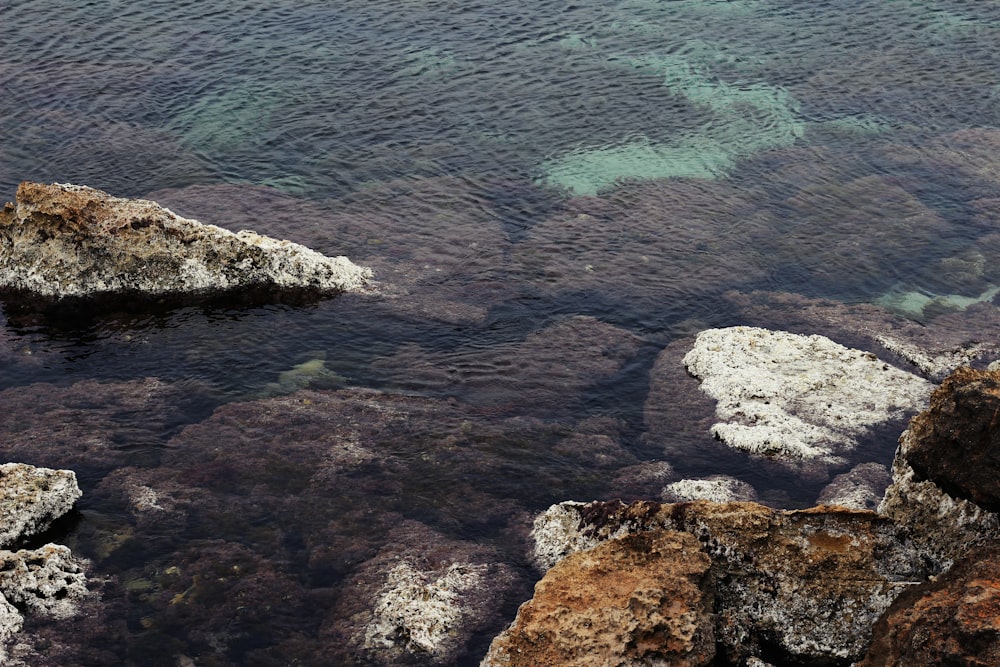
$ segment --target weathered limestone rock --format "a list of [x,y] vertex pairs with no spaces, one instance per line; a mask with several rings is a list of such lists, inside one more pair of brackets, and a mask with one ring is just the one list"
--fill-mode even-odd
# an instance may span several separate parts
[[742,664],[748,657],[766,655],[790,663],[843,664],[859,659],[867,649],[873,623],[902,591],[932,574],[921,552],[913,547],[893,523],[870,512],[828,507],[782,512],[753,503],[713,503],[702,501],[674,504],[639,502],[628,504],[616,502],[564,503],[550,508],[535,522],[536,559],[541,563],[624,535],[661,528],[688,532],[698,539],[711,559],[715,590],[716,636],[720,648],[732,664]]
[[57,618],[66,618],[76,613],[76,602],[87,595],[87,590],[84,570],[85,562],[73,556],[69,548],[61,545],[49,544],[35,550],[0,551],[0,591],[7,600],[33,613],[39,613]]
[[25,182],[19,186],[16,203],[8,203],[0,213],[0,286],[56,298],[135,292],[153,295],[195,293],[244,288],[302,289],[320,292],[339,292],[360,289],[372,275],[368,269],[354,265],[345,257],[329,258],[300,245],[244,231],[237,233],[180,217],[151,201],[121,199],[85,186]]
[[753,291],[748,293],[731,291],[724,295],[726,302],[737,310],[739,319],[746,324],[807,335],[820,334],[846,346],[871,352],[886,360],[895,360],[902,367],[938,383],[959,367],[981,360],[987,361],[1000,355],[1000,346],[989,333],[1000,327],[1000,310],[991,304],[974,304],[963,311],[945,313],[919,323],[892,313],[884,307],[867,303],[844,303],[830,300],[809,298],[799,294],[784,292]]
[[14,552],[0,549],[0,661],[4,660],[5,654],[2,644],[21,631],[24,620],[23,612],[58,619],[69,618],[77,613],[78,605],[88,594],[84,570],[85,562],[75,558],[66,546],[49,544],[34,550],[21,550]]
[[35,467],[19,463],[0,464],[0,547],[10,547],[30,536],[43,532],[48,528],[52,521],[68,512],[82,493],[78,487],[75,472]]
[[908,429],[902,434],[893,464],[893,480],[878,508],[879,512],[906,527],[915,541],[944,568],[970,547],[978,542],[1000,537],[1000,517],[995,512],[1000,497],[996,480],[999,430],[993,420],[1000,403],[1000,371],[977,371],[963,367],[951,375],[932,395],[930,408],[913,419]]
[[707,573],[711,562],[693,536],[672,531],[654,530],[611,540],[561,560],[536,586],[533,598],[522,605],[512,626],[494,640],[482,667],[556,665],[573,666],[602,665],[630,666],[651,665],[699,666],[709,664],[716,652],[712,620],[712,585]]
[[683,361],[689,372],[702,380],[702,390],[717,400],[716,413],[723,421],[714,425],[711,433],[731,446],[753,453],[795,461],[815,459],[832,464],[844,462],[843,454],[854,448],[857,439],[874,426],[925,406],[933,385],[923,379],[882,362],[873,354],[847,348],[819,335],[804,336],[750,327],[734,327],[702,331]]
[[933,581],[911,588],[896,599],[874,628],[872,645],[859,667],[929,667],[941,665],[1000,665],[1000,561],[995,543],[975,550],[957,562],[950,570]]

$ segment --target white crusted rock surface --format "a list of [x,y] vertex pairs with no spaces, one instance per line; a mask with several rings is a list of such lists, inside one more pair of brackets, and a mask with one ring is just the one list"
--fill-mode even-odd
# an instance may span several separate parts
[[702,479],[683,479],[665,486],[660,495],[665,502],[681,502],[699,500],[705,500],[715,502],[746,501],[757,501],[757,494],[754,488],[745,482],[726,475],[717,475]]
[[244,288],[308,289],[327,293],[360,289],[372,275],[369,269],[352,264],[346,257],[328,257],[295,243],[278,240],[247,231],[237,233],[181,217],[151,201],[122,199],[85,186],[62,184],[48,185],[26,182],[18,187],[17,200],[0,211],[0,286],[56,298],[124,292],[156,294],[193,293]]
[[48,544],[35,550],[0,551],[0,592],[6,600],[27,611],[57,618],[66,618],[76,614],[79,601],[88,595],[85,572],[86,562],[73,556],[69,548],[61,545]]
[[730,446],[756,454],[791,460],[814,460],[830,464],[844,463],[843,454],[854,448],[858,439],[873,426],[924,408],[933,387],[928,381],[882,362],[872,353],[847,348],[819,335],[806,336],[743,326],[702,331],[683,362],[690,373],[702,380],[702,390],[717,401],[716,414],[722,421],[712,426],[712,433]]
[[75,473],[71,471],[36,467],[19,463],[0,464],[0,547],[9,547],[26,538],[46,530],[53,520],[68,512],[81,494]]
[[377,601],[372,622],[366,629],[364,646],[368,649],[394,649],[405,654],[426,654],[437,660],[446,659],[454,649],[454,630],[462,624],[465,611],[458,603],[462,597],[485,585],[490,567],[484,564],[454,563],[441,572],[425,572],[404,561],[388,572],[385,585]]

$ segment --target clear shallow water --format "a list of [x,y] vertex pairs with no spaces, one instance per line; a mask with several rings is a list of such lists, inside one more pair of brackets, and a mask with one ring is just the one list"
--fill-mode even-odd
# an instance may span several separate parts
[[[976,297],[1000,282],[993,265],[998,146],[1000,10],[993,3],[948,1],[758,2],[451,2],[0,3],[0,193],[11,200],[19,180],[85,183],[120,196],[151,196],[183,215],[236,228],[248,227],[370,264],[400,298],[345,298],[305,305],[219,304],[35,319],[7,312],[2,388],[13,391],[42,381],[66,390],[88,380],[122,383],[153,377],[185,387],[190,400],[139,436],[115,431],[129,457],[80,471],[86,494],[75,540],[100,571],[149,582],[209,536],[241,544],[311,590],[338,586],[352,568],[311,565],[310,524],[290,524],[280,548],[271,543],[274,508],[260,510],[258,536],[237,537],[246,526],[201,509],[184,532],[139,528],[119,551],[104,552],[134,521],[97,487],[115,466],[170,470],[168,452],[185,426],[200,423],[218,406],[285,394],[298,388],[368,387],[470,403],[469,422],[523,411],[553,429],[470,449],[490,464],[421,465],[419,451],[397,452],[404,472],[373,472],[372,512],[399,512],[464,539],[499,542],[507,517],[564,499],[614,495],[609,480],[625,462],[666,458],[680,474],[737,474],[775,502],[810,504],[823,484],[710,447],[665,457],[663,447],[646,439],[643,411],[655,356],[671,341],[704,327],[743,323],[726,290],[769,289],[861,302],[910,293]],[[238,664],[262,649],[234,639],[218,650],[144,591],[128,597],[126,652],[137,665],[162,648],[170,665],[176,655],[213,654]],[[603,467],[553,444],[591,418],[610,418],[619,463]],[[482,475],[498,509],[475,521],[457,491],[463,476]],[[315,639],[336,605],[326,602],[316,614],[287,609],[297,632]],[[551,328],[576,315],[617,327],[574,334]],[[891,457],[891,433],[859,450],[859,461]],[[322,500],[333,508],[359,497],[327,493]],[[373,520],[369,530],[385,540],[390,522]],[[260,643],[279,646],[287,636],[274,629]],[[118,423],[146,419],[122,408]],[[579,376],[560,370],[579,359]]]

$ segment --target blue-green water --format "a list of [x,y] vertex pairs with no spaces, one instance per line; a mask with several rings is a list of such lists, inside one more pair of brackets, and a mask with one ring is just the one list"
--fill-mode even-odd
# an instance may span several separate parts
[[[189,218],[286,237],[375,267],[383,297],[348,297],[306,305],[229,303],[41,318],[7,313],[0,387],[11,392],[40,381],[64,388],[83,381],[125,382],[152,377],[198,389],[125,464],[155,470],[183,426],[198,423],[220,405],[282,394],[311,383],[316,388],[366,387],[467,402],[485,418],[512,414],[537,390],[543,398],[526,417],[571,430],[588,418],[616,419],[615,437],[630,462],[661,457],[688,474],[732,473],[754,483],[762,495],[808,505],[820,486],[718,451],[673,461],[644,435],[643,405],[655,356],[673,340],[702,327],[741,323],[725,291],[780,290],[850,302],[880,302],[919,320],[928,296],[992,297],[1000,175],[1000,5],[979,0],[858,0],[806,3],[787,0],[452,3],[441,1],[47,3],[0,0],[0,198],[11,199],[20,180],[82,183],[122,196],[150,196]],[[203,518],[170,538],[129,525],[134,520],[94,492],[110,469],[99,465],[80,471],[85,494],[75,538],[98,572],[126,580],[170,565],[211,534],[273,561],[306,588],[335,590],[350,567],[331,579],[310,566],[305,527],[290,527],[281,550]],[[137,592],[115,614],[128,621],[117,655],[135,665],[198,655],[208,664],[277,664],[291,635],[318,652],[334,603],[280,613],[317,619],[269,630],[258,643],[205,637]],[[615,492],[591,461],[513,446],[489,469],[512,478],[489,492],[515,516],[571,496],[585,499]],[[391,487],[401,500],[390,507],[463,539],[502,543],[503,520],[463,521],[465,509],[421,501],[454,485],[469,468],[414,466]],[[618,327],[616,342],[595,353],[581,340],[536,345],[541,333],[576,315]],[[108,557],[103,539],[127,533],[147,543]],[[889,462],[892,434],[863,454]],[[593,365],[575,375],[559,375],[578,356]],[[461,660],[479,660],[480,641]],[[621,363],[600,367],[602,354]]]

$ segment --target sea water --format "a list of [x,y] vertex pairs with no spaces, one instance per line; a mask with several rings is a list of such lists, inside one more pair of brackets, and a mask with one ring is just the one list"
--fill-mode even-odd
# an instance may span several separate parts
[[[993,298],[999,278],[991,267],[998,167],[1000,9],[993,3],[958,0],[855,0],[836,2],[677,0],[454,2],[439,0],[308,2],[0,2],[0,196],[10,200],[21,180],[82,183],[119,196],[151,197],[187,217],[287,238],[376,267],[381,294],[290,305],[231,302],[42,316],[7,312],[0,386],[9,396],[42,385],[56,398],[92,380],[110,388],[155,378],[189,397],[150,427],[141,409],[108,407],[98,390],[87,410],[110,415],[113,427],[95,419],[89,438],[110,432],[125,458],[81,466],[82,511],[65,530],[99,575],[112,576],[127,602],[108,613],[127,624],[117,655],[136,664],[177,664],[178,656],[215,655],[216,664],[271,663],[293,635],[319,644],[337,604],[276,605],[287,629],[267,614],[206,636],[196,630],[206,617],[181,614],[183,571],[206,542],[236,545],[306,590],[336,590],[353,570],[310,566],[314,539],[294,525],[275,539],[273,507],[254,517],[257,533],[198,506],[183,528],[143,528],[99,489],[113,468],[157,471],[182,433],[224,406],[287,397],[301,390],[367,389],[470,406],[463,420],[535,419],[514,436],[481,445],[490,496],[513,518],[568,498],[612,497],[609,481],[626,462],[666,460],[680,475],[734,474],[780,505],[808,506],[824,482],[719,449],[669,450],[645,436],[644,408],[654,362],[664,348],[703,328],[743,323],[730,294],[765,289],[849,303],[877,303],[919,322],[933,302],[953,310]],[[393,454],[406,463],[371,494],[371,513],[394,512],[463,540],[497,543],[510,528],[499,509],[480,522],[449,490],[470,466],[430,465],[440,453],[430,446]],[[574,458],[559,441],[595,419],[620,463]],[[895,434],[886,432],[865,444],[855,462],[890,462]],[[54,431],[75,412],[5,418],[11,435],[47,418]],[[264,486],[302,492],[294,474],[278,466]],[[567,321],[584,323],[565,341],[558,339]],[[371,520],[376,543],[392,522]],[[28,463],[60,464],[50,451]],[[463,659],[475,664],[483,647],[477,644]],[[32,459],[23,446],[6,456]]]

